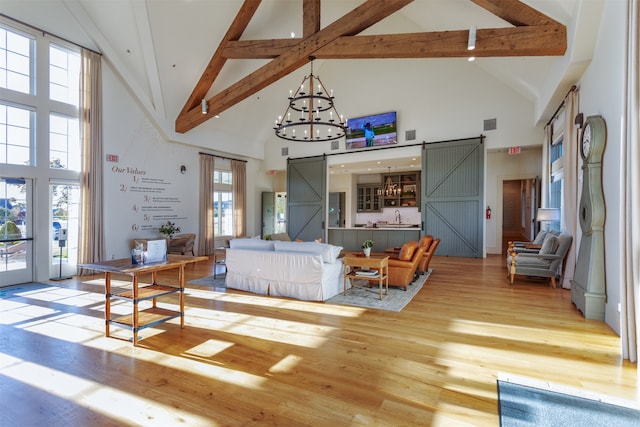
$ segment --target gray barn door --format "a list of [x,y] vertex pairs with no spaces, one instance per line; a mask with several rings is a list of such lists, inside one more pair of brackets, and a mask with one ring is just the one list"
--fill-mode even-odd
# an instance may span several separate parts
[[481,138],[423,145],[422,186],[423,191],[422,198],[423,208],[424,234],[430,234],[441,239],[436,255],[441,256],[474,257],[482,257],[484,250],[483,228],[484,216],[484,187],[483,183],[484,171],[484,152]]
[[326,156],[317,157],[288,160],[287,175],[287,193],[288,213],[287,232],[292,240],[299,239],[305,241],[310,241],[320,238],[325,238],[325,226],[324,222],[326,209]]

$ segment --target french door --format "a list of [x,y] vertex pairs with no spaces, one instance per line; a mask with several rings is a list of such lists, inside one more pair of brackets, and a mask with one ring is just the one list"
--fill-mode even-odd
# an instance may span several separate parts
[[0,177],[0,287],[30,282],[33,280],[33,235],[31,201],[32,197],[32,181],[29,179]]

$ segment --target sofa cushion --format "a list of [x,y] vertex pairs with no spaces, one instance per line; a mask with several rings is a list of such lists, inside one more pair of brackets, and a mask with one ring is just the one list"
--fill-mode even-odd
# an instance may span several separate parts
[[540,231],[532,242],[532,244],[542,244],[544,241],[544,239],[548,233],[545,231]]
[[305,253],[322,256],[323,263],[334,263],[338,257],[343,248],[339,246],[335,246],[330,244],[314,242],[296,242],[274,241],[274,247],[275,251],[284,252],[301,253]]
[[554,254],[558,248],[559,244],[559,239],[557,236],[550,234],[546,234],[545,238],[539,251],[539,254],[545,255],[550,254]]
[[272,234],[268,237],[273,241],[287,241],[285,242],[291,241],[290,237],[289,236],[286,232],[282,233]]
[[257,250],[270,251],[274,251],[274,242],[259,239],[247,238],[235,238],[230,241],[230,248],[235,249]]

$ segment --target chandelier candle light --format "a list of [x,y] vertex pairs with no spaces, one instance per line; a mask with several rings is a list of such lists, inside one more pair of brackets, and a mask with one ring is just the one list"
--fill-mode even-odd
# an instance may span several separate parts
[[[388,175],[384,188],[378,190],[378,195],[387,197],[399,195],[401,193],[401,189],[399,185],[395,183],[393,183],[392,178]],[[389,173],[390,175],[390,167],[388,167]]]
[[325,88],[319,77],[313,74],[313,62],[316,57],[309,57],[311,64],[311,73],[305,77],[294,95],[293,89],[289,91],[289,104],[283,115],[278,117],[274,127],[276,136],[286,140],[295,141],[331,141],[344,137],[346,128],[344,117],[338,113],[334,105],[333,89],[328,92]]

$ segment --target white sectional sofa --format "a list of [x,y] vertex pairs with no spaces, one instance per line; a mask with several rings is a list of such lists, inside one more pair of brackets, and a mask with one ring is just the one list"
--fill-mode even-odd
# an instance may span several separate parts
[[301,242],[269,241],[257,239],[239,238],[230,240],[230,247],[226,252],[226,287],[265,295],[290,297],[302,300],[324,301],[343,291],[343,268],[342,259],[338,258],[342,247],[316,242]]

